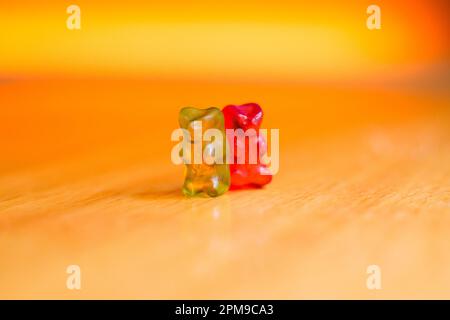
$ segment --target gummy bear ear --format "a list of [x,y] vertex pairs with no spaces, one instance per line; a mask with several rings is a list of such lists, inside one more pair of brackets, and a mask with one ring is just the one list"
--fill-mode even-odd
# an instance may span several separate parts
[[200,109],[193,107],[185,107],[180,110],[179,115],[179,123],[181,128],[183,128],[188,129],[190,125],[191,122],[196,121],[196,120],[201,121],[204,116],[206,115],[207,111],[207,109]]
[[201,121],[203,125],[203,129],[214,128],[219,128],[219,129],[224,127],[224,121],[222,112],[216,107],[212,107],[205,109],[200,109],[192,107],[185,107],[180,110],[179,115],[179,123],[181,128],[188,129],[193,129],[192,123],[196,121]]
[[199,118],[204,114],[203,110],[192,107],[185,107],[180,110],[179,115],[179,123],[181,128],[183,128],[188,129],[190,122],[191,122]]

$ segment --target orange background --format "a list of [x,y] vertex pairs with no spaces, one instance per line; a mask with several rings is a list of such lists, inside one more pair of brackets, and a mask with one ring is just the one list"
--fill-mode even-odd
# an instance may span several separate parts
[[[450,261],[448,227],[450,137],[450,7],[447,0],[351,1],[171,1],[167,4],[154,1],[8,1],[0,0],[0,296],[10,298],[311,298],[448,297]],[[171,131],[177,128],[178,111],[185,106],[205,107],[258,102],[265,112],[263,128],[280,128],[280,172],[264,190],[232,192],[216,199],[183,199],[180,193],[183,168],[170,163]],[[381,262],[389,280],[385,290],[377,296],[364,287],[366,265]],[[80,263],[87,281],[82,292],[67,291],[65,266]],[[381,6],[381,30],[366,29],[366,8],[372,3]],[[67,7],[75,2],[81,9],[81,30],[66,29]]]
[[208,1],[172,1],[167,4],[150,1],[79,1],[75,3],[81,8],[82,30],[72,32],[66,28],[66,8],[73,3],[66,1],[22,1],[16,2],[2,1],[0,5],[1,45],[2,54],[0,68],[2,77],[59,75],[57,76],[167,76],[216,79],[228,78],[278,80],[282,79],[310,81],[341,80],[367,80],[375,77],[392,78],[404,77],[433,70],[448,62],[449,44],[449,6],[447,1],[375,1],[382,11],[382,30],[372,32],[366,28],[366,8],[373,2],[363,1],[295,1],[264,2],[254,1],[212,3]]
[[[2,171],[16,166],[101,146],[115,140],[124,140],[153,135],[157,127],[169,131],[177,127],[176,115],[181,106],[218,107],[231,103],[259,102],[269,116],[265,123],[285,130],[284,139],[314,131],[346,130],[375,112],[379,118],[391,119],[393,113],[408,118],[417,108],[428,113],[430,106],[418,107],[404,100],[395,105],[380,104],[372,98],[363,98],[369,92],[375,96],[380,92],[415,92],[431,94],[432,100],[441,95],[448,86],[450,38],[449,31],[449,4],[445,1],[376,1],[381,9],[382,29],[369,31],[366,27],[368,1],[295,1],[267,2],[253,1],[212,3],[208,1],[173,1],[167,4],[149,1],[76,1],[81,9],[81,30],[67,30],[65,9],[72,3],[65,1],[0,1],[0,77],[2,81],[0,100],[1,109],[0,130],[4,153]],[[303,129],[299,132],[292,127],[291,120],[296,118]],[[166,142],[153,139],[151,143],[171,148]],[[299,91],[293,95],[282,91]]]

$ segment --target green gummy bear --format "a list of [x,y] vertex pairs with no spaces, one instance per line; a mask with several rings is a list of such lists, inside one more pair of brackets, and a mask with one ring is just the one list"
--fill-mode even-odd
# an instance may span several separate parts
[[[205,194],[212,197],[218,196],[226,192],[230,186],[230,173],[229,166],[226,162],[226,146],[227,142],[225,132],[224,117],[220,109],[213,107],[205,109],[201,109],[190,107],[186,107],[180,110],[179,117],[179,123],[181,128],[187,130],[190,134],[192,146],[196,143],[202,143],[202,164],[197,164],[193,163],[193,159],[191,164],[186,164],[186,170],[185,179],[182,191],[187,196],[193,196]],[[223,161],[220,163],[207,164],[203,159],[203,153],[206,152],[206,154],[214,153],[214,143],[207,141],[194,141],[194,121],[197,125],[200,121],[202,125],[202,138],[204,132],[208,129],[216,129],[220,131],[222,135],[222,140],[218,142],[222,147]]]

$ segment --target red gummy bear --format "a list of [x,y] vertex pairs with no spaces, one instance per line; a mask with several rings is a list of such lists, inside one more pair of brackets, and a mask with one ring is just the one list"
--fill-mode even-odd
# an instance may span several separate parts
[[[267,166],[260,161],[260,156],[264,155],[267,151],[266,141],[259,133],[260,126],[263,118],[263,112],[260,106],[255,103],[250,103],[239,106],[231,105],[224,107],[222,111],[225,119],[225,129],[241,129],[248,133],[252,131],[245,131],[253,128],[255,134],[245,140],[241,140],[232,135],[228,135],[230,148],[234,148],[233,162],[230,164],[231,184],[231,189],[236,189],[248,187],[261,187],[271,182],[272,176]],[[251,164],[249,160],[249,152],[252,148],[248,147],[251,139],[256,139],[257,149],[257,156],[256,163]],[[239,150],[245,154],[245,163],[239,163],[238,158]]]

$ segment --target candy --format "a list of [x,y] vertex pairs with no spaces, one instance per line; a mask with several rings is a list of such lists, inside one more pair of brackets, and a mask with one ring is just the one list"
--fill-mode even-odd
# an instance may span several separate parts
[[[190,139],[191,149],[191,155],[184,155],[189,161],[185,161],[186,167],[185,179],[183,187],[183,193],[188,196],[193,196],[203,194],[213,197],[218,196],[224,193],[229,189],[230,183],[230,175],[229,166],[226,161],[226,137],[224,127],[224,116],[218,108],[199,109],[190,107],[186,107],[181,110],[179,114],[179,123],[181,128],[186,130]],[[206,139],[203,133],[208,131],[220,134],[214,139]]]
[[[260,106],[254,103],[249,103],[240,106],[230,105],[224,107],[222,111],[225,118],[225,126],[230,147],[234,148],[230,154],[232,161],[230,165],[231,181],[231,187],[235,189],[245,187],[261,187],[271,182],[272,176],[267,166],[261,162],[260,158],[267,152],[267,147],[265,139],[258,133],[263,119],[263,112]],[[241,138],[242,132],[246,132],[242,139],[239,138],[239,129],[241,129]],[[229,134],[231,128],[234,130],[234,134]]]

